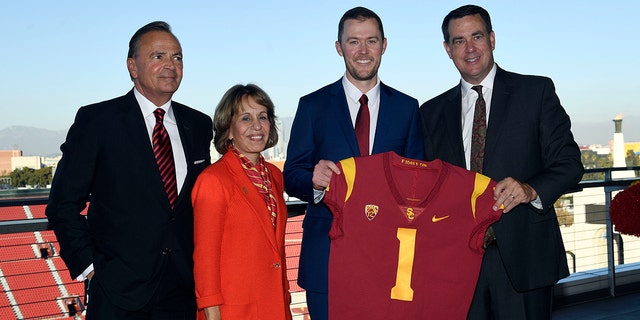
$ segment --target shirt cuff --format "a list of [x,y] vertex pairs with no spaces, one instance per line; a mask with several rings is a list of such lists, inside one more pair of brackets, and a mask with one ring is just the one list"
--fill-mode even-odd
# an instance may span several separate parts
[[84,271],[83,273],[79,275],[76,279],[78,281],[82,281],[86,280],[88,276],[94,269],[93,264],[90,264]]
[[325,194],[325,190],[319,190],[313,189],[314,195],[313,199],[314,203],[315,204],[316,204],[320,203],[323,199]]
[[537,198],[530,202],[530,204],[536,208],[536,209],[541,210],[543,209],[543,205],[541,200],[538,194]]

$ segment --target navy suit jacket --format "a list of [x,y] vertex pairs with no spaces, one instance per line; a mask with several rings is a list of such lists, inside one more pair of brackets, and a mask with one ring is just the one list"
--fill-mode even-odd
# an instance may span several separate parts
[[[536,190],[543,204],[543,209],[539,210],[531,205],[519,205],[503,216],[494,226],[499,251],[508,274],[515,289],[519,291],[530,290],[555,284],[559,279],[568,276],[566,255],[553,203],[562,195],[577,185],[583,174],[580,151],[570,130],[571,125],[569,117],[561,105],[552,80],[546,77],[521,75],[498,68],[494,82],[484,156],[483,173],[497,181],[511,177],[528,184]],[[461,84],[423,104],[420,111],[423,125],[426,160],[432,160],[437,158],[464,168],[466,166],[463,147],[461,121]]]
[[[188,289],[193,287],[193,215],[191,201],[191,190],[199,173],[210,163],[210,142],[212,138],[212,122],[210,116],[173,101],[172,106],[186,158],[188,171],[174,209],[170,205],[162,183],[142,113],[132,90],[124,96],[80,108],[61,148],[63,155],[56,169],[46,213],[58,239],[61,249],[61,256],[68,267],[72,278],[76,278],[93,262],[95,273],[91,284],[99,285],[113,303],[127,310],[136,310],[147,303],[157,288],[165,265],[170,261],[178,272],[174,277]],[[81,213],[88,201],[89,207],[86,219]]]
[[[303,223],[303,235],[298,274],[298,284],[305,289],[327,293],[329,248],[330,244],[328,235],[332,221],[332,216],[329,210],[323,203],[313,204],[312,174],[315,165],[321,160],[339,161],[343,159],[359,155],[358,145],[341,79],[301,98],[292,127],[284,169],[285,189],[288,195],[296,197],[309,203]],[[423,144],[417,100],[382,83],[380,83],[380,108],[377,121],[372,153],[394,151],[401,156],[417,159],[424,159]]]

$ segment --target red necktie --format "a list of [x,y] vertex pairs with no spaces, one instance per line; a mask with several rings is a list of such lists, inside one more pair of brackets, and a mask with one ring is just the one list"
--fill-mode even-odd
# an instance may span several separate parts
[[370,117],[368,105],[368,97],[363,94],[359,100],[360,103],[360,107],[356,117],[355,130],[357,140],[361,156],[369,155],[369,143],[370,121]]
[[485,147],[486,131],[486,104],[482,92],[482,86],[478,85],[471,88],[477,92],[478,92],[478,97],[476,101],[474,115],[472,131],[471,153],[470,160],[470,170],[482,173],[483,167],[483,159]]
[[162,180],[170,203],[173,209],[178,195],[177,188],[175,168],[171,144],[169,136],[163,124],[163,120],[165,113],[164,109],[158,108],[154,111],[156,122],[153,131],[152,138],[154,154],[156,159]]

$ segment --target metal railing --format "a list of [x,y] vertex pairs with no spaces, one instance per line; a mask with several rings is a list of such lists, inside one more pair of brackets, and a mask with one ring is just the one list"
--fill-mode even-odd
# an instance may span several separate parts
[[[640,240],[634,237],[622,235],[616,232],[609,215],[609,206],[615,194],[639,179],[635,174],[640,167],[621,168],[587,169],[584,174],[595,173],[603,175],[603,180],[582,181],[576,188],[563,196],[564,201],[557,206],[559,210],[571,215],[570,223],[565,221],[561,223],[571,275],[556,286],[554,299],[557,307],[603,296],[616,296],[619,290],[626,291],[640,291]],[[10,208],[23,207],[41,207],[47,204],[48,192],[42,192],[34,194],[26,192],[8,195],[0,192],[0,235],[27,233],[51,233],[46,217],[38,215],[28,219],[3,220],[3,213]],[[302,230],[301,223],[307,204],[300,201],[289,201],[287,205],[289,213],[286,250],[287,250],[288,272],[293,299],[292,308],[294,319],[306,319],[306,304],[303,290],[297,286],[297,262]],[[51,256],[56,263],[51,270],[63,275],[68,272],[57,255],[57,242],[51,245]],[[65,312],[65,303],[74,295],[70,295],[57,297],[60,310],[57,314],[48,315],[50,319],[62,319],[69,314]],[[0,256],[0,283],[6,283],[6,275],[2,274],[3,264],[14,261],[9,257]],[[615,178],[615,172],[634,172],[633,177],[625,178]],[[3,314],[2,309],[13,308],[12,302],[0,303],[0,319]],[[59,281],[55,285],[72,286],[75,281],[65,278],[69,282]],[[29,245],[34,246],[34,255],[31,259],[38,259],[36,247],[43,244],[35,242]],[[1,252],[9,252],[6,244],[0,244]],[[12,299],[0,297],[4,302]],[[30,276],[26,270],[24,276]],[[8,295],[6,288],[3,295]]]
[[[596,169],[585,169],[585,176],[598,174],[603,178],[598,180],[582,180],[577,188],[564,196],[571,199],[571,208],[573,216],[576,220],[571,226],[562,226],[561,228],[571,274],[568,278],[562,279],[555,288],[555,304],[561,306],[606,297],[614,297],[621,293],[640,291],[640,241],[637,237],[621,234],[616,231],[609,214],[610,203],[616,194],[638,180],[637,173],[640,167],[627,167]],[[621,175],[627,177],[615,177]]]

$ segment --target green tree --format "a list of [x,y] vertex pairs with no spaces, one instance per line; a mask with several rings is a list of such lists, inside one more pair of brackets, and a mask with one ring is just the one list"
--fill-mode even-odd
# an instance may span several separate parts
[[41,188],[45,187],[51,183],[52,177],[52,167],[47,167],[39,169],[34,169],[25,167],[20,169],[16,169],[10,173],[11,183],[11,187],[21,187],[32,186],[37,188]]
[[[627,150],[627,151],[625,159],[626,165],[629,167],[640,166],[640,156],[636,154],[633,150]],[[635,176],[639,176],[639,172],[637,169],[635,172]]]
[[43,188],[51,184],[52,180],[52,168],[50,167],[47,167],[36,170],[34,173],[34,177],[32,185],[41,188]]
[[[581,152],[581,160],[585,169],[606,168],[612,167],[613,163],[613,158],[611,154],[601,155],[598,154],[594,151],[590,150],[586,150]],[[583,180],[604,180],[604,173],[587,173],[583,176]]]
[[32,173],[35,170],[31,168],[25,167],[24,168],[18,169],[13,170],[10,175],[11,179],[11,186],[14,187],[23,187],[27,185],[28,185],[28,178]]

